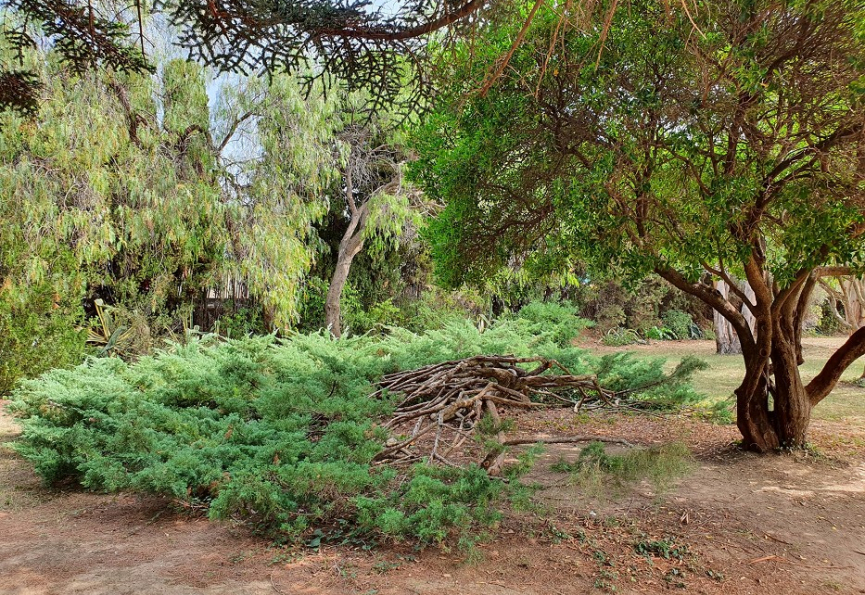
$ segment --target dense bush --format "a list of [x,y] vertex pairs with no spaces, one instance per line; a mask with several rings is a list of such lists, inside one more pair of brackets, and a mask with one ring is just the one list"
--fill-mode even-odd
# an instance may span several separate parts
[[685,340],[700,337],[695,335],[700,331],[694,323],[691,315],[680,310],[670,310],[664,314],[663,319],[665,326],[671,330],[679,340]]
[[439,542],[457,530],[468,532],[495,521],[502,503],[520,484],[489,477],[480,468],[445,469],[419,465],[406,472],[372,462],[389,436],[376,423],[390,412],[393,404],[386,399],[371,399],[372,385],[383,373],[481,353],[541,354],[558,359],[575,373],[597,372],[603,384],[660,401],[662,393],[680,401],[693,397],[685,382],[694,365],[680,367],[672,376],[663,375],[662,362],[617,355],[599,359],[567,345],[564,339],[580,323],[572,313],[559,324],[547,306],[529,308],[524,316],[498,322],[482,332],[468,321],[451,321],[441,329],[418,334],[395,328],[388,336],[370,335],[332,341],[324,332],[278,340],[271,336],[229,340],[207,337],[161,351],[130,364],[116,358],[94,358],[71,370],[54,370],[24,383],[13,395],[13,410],[22,420],[24,432],[18,448],[48,483],[71,478],[88,488],[109,491],[126,490],[167,495],[182,501],[208,505],[213,518],[242,518],[257,527],[295,540],[314,530],[343,534],[347,525],[354,533],[414,538],[422,542]]
[[84,356],[86,333],[79,328],[83,320],[83,310],[75,300],[55,294],[51,287],[44,284],[31,287],[25,303],[15,300],[5,299],[0,289],[0,362],[0,396],[8,394],[20,378],[37,375],[53,367],[80,363]]

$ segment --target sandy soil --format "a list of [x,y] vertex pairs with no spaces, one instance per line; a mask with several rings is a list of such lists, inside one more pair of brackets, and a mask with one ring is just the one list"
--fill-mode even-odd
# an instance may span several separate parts
[[[517,426],[521,434],[585,434],[614,436],[644,444],[683,440],[696,452],[697,468],[668,493],[658,496],[643,484],[616,501],[584,501],[566,476],[549,470],[551,462],[578,456],[579,448],[562,445],[549,448],[528,479],[543,486],[536,494],[537,512],[510,512],[494,538],[478,547],[479,561],[467,561],[454,550],[428,549],[419,553],[404,545],[385,545],[369,552],[360,548],[282,549],[251,535],[242,528],[179,512],[163,500],[125,495],[103,495],[43,488],[29,466],[7,447],[18,431],[6,414],[0,415],[0,593],[11,595],[82,594],[227,595],[291,594],[466,595],[633,593],[779,594],[865,593],[865,459],[860,434],[851,434],[849,425],[818,420],[811,435],[824,456],[778,455],[759,457],[732,449],[736,429],[688,419],[601,415],[587,418],[563,410],[520,416]],[[638,555],[635,543],[663,539],[688,546],[683,560]]]

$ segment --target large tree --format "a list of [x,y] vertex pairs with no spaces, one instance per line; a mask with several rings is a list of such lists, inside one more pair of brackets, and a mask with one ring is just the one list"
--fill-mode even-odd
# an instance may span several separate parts
[[[641,0],[618,12],[602,27],[564,27],[554,11],[541,12],[495,86],[464,101],[465,92],[501,53],[501,48],[465,49],[454,68],[452,89],[418,137],[419,160],[414,173],[427,193],[449,204],[434,229],[435,250],[445,278],[454,283],[483,276],[517,255],[530,253],[556,260],[575,253],[599,270],[615,269],[635,279],[653,271],[677,288],[703,301],[731,323],[741,340],[746,373],[737,395],[737,422],[746,446],[761,451],[804,444],[812,408],[828,395],[846,368],[865,351],[865,330],[856,331],[807,385],[801,380],[801,324],[810,295],[822,275],[861,266],[865,243],[865,84],[862,4],[857,2],[707,0],[694,6],[689,15],[671,13],[658,3]],[[712,286],[721,278],[757,320],[754,333],[740,309]],[[753,300],[738,288],[733,278],[746,279],[754,291]]]

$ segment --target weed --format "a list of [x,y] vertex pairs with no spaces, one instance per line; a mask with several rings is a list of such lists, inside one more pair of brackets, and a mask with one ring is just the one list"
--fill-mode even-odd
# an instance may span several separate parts
[[642,539],[634,544],[634,549],[638,554],[646,556],[648,558],[652,556],[661,557],[665,559],[672,559],[683,560],[688,553],[688,549],[687,545],[679,545],[675,543],[675,539],[671,537],[655,541],[647,541],[644,534]]
[[400,568],[400,565],[398,563],[392,562],[386,560],[382,560],[377,562],[373,565],[372,570],[378,574],[384,574],[389,572]]
[[295,552],[286,552],[284,553],[276,554],[268,561],[268,565],[271,566],[282,564],[288,564],[298,560],[303,557],[301,553]]
[[552,543],[557,544],[572,539],[572,536],[566,532],[559,529],[554,525],[549,525],[548,531]]
[[685,574],[677,568],[672,568],[666,572],[664,576],[664,580],[673,587],[685,589],[687,586],[683,579]]
[[619,576],[617,572],[606,570],[601,570],[594,583],[595,588],[606,592],[613,593],[617,592],[617,588],[614,581],[618,580]]

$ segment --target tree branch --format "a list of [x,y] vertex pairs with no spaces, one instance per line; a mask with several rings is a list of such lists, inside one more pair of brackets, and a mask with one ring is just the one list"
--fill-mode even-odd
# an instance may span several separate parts
[[756,345],[753,335],[745,318],[739,311],[714,288],[698,283],[691,283],[677,271],[671,268],[658,266],[654,269],[656,273],[674,286],[683,291],[698,298],[710,306],[731,323],[738,335],[743,348],[743,353],[753,353]]
[[486,4],[487,0],[470,0],[455,11],[449,12],[435,19],[413,27],[402,29],[366,28],[362,27],[356,28],[348,27],[326,28],[314,29],[311,33],[316,37],[338,37],[348,39],[360,39],[380,41],[403,41],[419,37],[446,27],[476,12]]
[[865,354],[865,326],[854,332],[842,346],[831,356],[817,376],[805,387],[812,407],[817,405],[831,392],[846,369],[861,356]]

